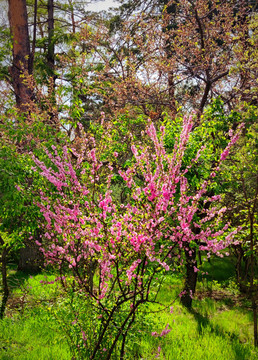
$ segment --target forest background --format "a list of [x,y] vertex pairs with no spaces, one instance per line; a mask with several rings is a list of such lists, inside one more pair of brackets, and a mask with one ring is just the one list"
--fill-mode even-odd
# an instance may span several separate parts
[[[257,347],[257,64],[257,7],[255,1],[175,0],[117,1],[117,7],[109,11],[89,11],[87,0],[9,0],[0,2],[8,17],[1,20],[0,63],[1,138],[0,149],[0,219],[1,281],[2,297],[0,315],[3,326],[8,326],[8,318],[22,323],[24,310],[52,308],[48,317],[67,340],[66,355],[75,359],[144,358],[144,346],[150,342],[149,357],[178,358],[165,350],[166,339],[171,335],[171,318],[164,329],[150,316],[156,312],[172,312],[172,303],[203,322],[204,317],[194,308],[195,300],[219,293],[223,300],[231,290],[237,294],[234,304],[241,299],[240,307],[252,312],[253,339],[248,338],[248,347],[238,350],[241,358],[255,356],[251,343]],[[32,276],[39,277],[44,274],[43,286],[55,286],[55,295],[37,305],[37,297],[26,288]],[[212,282],[215,292],[204,286],[208,279],[216,279],[216,261],[223,270],[231,263],[230,275],[224,285]],[[12,347],[3,335],[3,359],[13,356]],[[138,338],[142,332],[151,335],[143,346]],[[23,309],[18,317],[14,316],[16,304]],[[169,287],[171,293],[170,300],[162,298]],[[51,358],[67,356],[51,354]]]

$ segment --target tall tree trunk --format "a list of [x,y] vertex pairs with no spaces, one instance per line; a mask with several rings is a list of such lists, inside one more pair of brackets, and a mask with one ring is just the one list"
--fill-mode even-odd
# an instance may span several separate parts
[[71,13],[72,30],[72,32],[74,35],[76,31],[76,27],[74,13],[74,9],[72,0],[68,0]]
[[[170,68],[167,75],[168,75],[168,87],[169,105],[169,109],[170,107],[172,117],[176,117],[177,109],[176,105],[175,92],[175,81],[174,83],[175,78],[174,71],[175,71],[174,66],[170,65]],[[175,4],[169,4],[168,0],[163,1],[165,7],[166,5],[166,11],[168,15],[169,13],[171,17],[170,21],[170,25],[167,26],[167,23],[163,28],[164,33],[167,33],[171,28],[172,27],[176,26],[176,9]],[[171,49],[171,44],[175,41],[173,37],[169,35],[166,41],[164,49],[167,56],[167,60],[170,61],[172,57],[173,59],[174,54],[172,50]]]
[[13,64],[10,70],[12,81],[13,86],[16,98],[17,107],[22,111],[27,111],[29,102],[32,97],[32,91],[26,84],[22,76],[26,71],[29,72],[30,45],[28,27],[28,18],[27,13],[26,0],[8,0],[9,10],[8,15],[9,17],[10,29],[12,37],[13,53]]
[[50,73],[50,74],[53,78],[54,74],[54,38],[53,40],[54,34],[54,7],[53,0],[48,0],[48,44],[47,61]]
[[172,70],[168,73],[168,77],[169,99],[169,106],[172,113],[172,117],[176,117],[177,110],[176,106],[175,93],[174,74]]
[[[12,43],[13,63],[10,72],[14,91],[16,98],[16,105],[21,112],[26,112],[30,111],[30,102],[33,98],[33,91],[27,83],[26,80],[26,75],[33,73],[33,63],[35,50],[36,34],[37,0],[34,1],[34,25],[33,36],[32,53],[30,50],[30,42],[28,26],[28,18],[26,0],[8,0],[9,9],[8,13]],[[28,256],[25,262],[29,265],[31,261]],[[22,265],[21,270],[25,269]],[[24,151],[23,147],[20,151]],[[30,264],[34,266],[34,262]]]
[[189,250],[185,250],[186,264],[186,275],[184,288],[182,297],[181,298],[181,302],[186,308],[191,309],[192,303],[192,298],[195,293],[196,286],[197,282],[197,271],[194,269],[197,268],[196,252],[197,251],[193,249]]
[[55,57],[54,34],[54,1],[52,0],[48,0],[48,42],[47,61],[48,69],[50,77],[49,79],[48,88],[48,94],[51,106],[52,107],[48,109],[49,119],[50,117],[50,123],[55,126],[58,122],[58,118],[57,113],[55,107],[56,103],[55,90],[55,83],[56,79],[55,70]]

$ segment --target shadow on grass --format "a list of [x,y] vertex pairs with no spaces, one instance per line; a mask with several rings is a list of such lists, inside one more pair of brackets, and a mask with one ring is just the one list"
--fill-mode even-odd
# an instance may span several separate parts
[[[8,277],[8,284],[11,291],[16,290],[14,289],[22,288],[26,282],[32,274],[31,273],[27,272],[23,272],[23,271],[18,270],[16,271],[9,272]],[[35,274],[35,273],[33,274],[34,276]]]
[[204,272],[208,272],[208,275],[205,275],[205,278],[209,281],[215,280],[219,282],[225,281],[229,279],[230,278],[235,276],[235,265],[236,259],[232,256],[226,256],[222,258],[218,257],[213,257],[210,262],[205,261],[202,265],[202,271]]
[[209,316],[204,316],[193,309],[189,310],[189,311],[194,317],[197,322],[198,326],[198,330],[199,334],[203,334],[208,330],[212,333],[219,337],[224,338],[228,338],[231,342],[231,347],[235,354],[235,359],[238,360],[245,360],[249,359],[250,354],[250,350],[243,346],[240,341],[238,336],[235,333],[226,331],[218,325],[216,325],[212,324],[208,317]]

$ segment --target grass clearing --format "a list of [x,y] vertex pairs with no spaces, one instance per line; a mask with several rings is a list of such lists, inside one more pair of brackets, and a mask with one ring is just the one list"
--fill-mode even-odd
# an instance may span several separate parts
[[[196,299],[193,302],[193,308],[191,312],[185,310],[177,300],[174,306],[174,310],[172,314],[168,311],[162,312],[158,315],[150,315],[160,332],[169,324],[170,331],[165,338],[154,337],[149,334],[143,337],[139,347],[141,350],[141,358],[145,360],[154,359],[175,360],[179,359],[186,360],[196,359],[211,360],[226,360],[230,359],[243,360],[253,360],[257,358],[258,353],[252,345],[253,339],[252,311],[238,306],[229,307],[225,305],[224,301],[217,301],[211,298],[203,298],[202,300]],[[168,289],[172,287],[172,282],[165,284],[160,296],[164,299],[163,294],[170,294]],[[168,300],[168,295],[166,295],[166,300]]]
[[[239,296],[231,289],[225,288],[225,284],[231,281],[222,275],[221,267],[218,266],[219,272],[213,271],[212,280],[207,278],[198,283],[197,296],[193,301],[193,308],[191,312],[182,307],[177,295],[181,291],[183,278],[179,275],[173,274],[166,276],[159,293],[157,300],[167,305],[166,309],[161,310],[160,306],[156,304],[149,304],[146,308],[147,314],[143,320],[148,325],[140,327],[131,335],[132,343],[127,346],[126,359],[130,360],[135,359],[150,360],[154,359],[175,360],[190,360],[195,359],[202,360],[255,360],[258,354],[253,345],[253,335],[252,312],[240,302],[235,301],[234,297]],[[65,334],[61,329],[59,319],[54,316],[55,309],[62,307],[62,303],[65,299],[62,290],[54,281],[56,275],[47,273],[38,274],[31,276],[18,272],[10,271],[9,282],[12,287],[12,294],[9,300],[5,319],[0,322],[0,359],[39,360],[70,360],[72,357]],[[152,332],[159,334],[167,327],[170,331],[165,337],[153,336]],[[225,296],[232,290],[231,301]],[[214,294],[220,293],[220,299],[216,299]],[[169,306],[174,301],[172,313]]]
[[0,323],[0,359],[42,360],[71,359],[69,348],[65,336],[59,330],[57,322],[50,314],[49,309],[60,294],[60,290],[56,283],[45,285],[40,281],[53,281],[56,276],[49,274],[41,274],[30,276],[21,272],[15,274],[11,272],[9,280],[12,290],[12,295],[8,302],[8,306],[6,312],[6,316]]

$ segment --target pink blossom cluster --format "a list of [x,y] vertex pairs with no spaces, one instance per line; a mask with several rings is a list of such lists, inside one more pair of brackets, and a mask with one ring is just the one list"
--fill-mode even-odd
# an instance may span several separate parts
[[[199,249],[211,253],[218,254],[233,241],[235,231],[229,232],[228,225],[220,226],[225,211],[218,206],[219,196],[207,197],[207,190],[216,173],[211,173],[210,178],[202,182],[199,189],[193,194],[185,175],[201,154],[201,149],[186,170],[182,170],[182,163],[189,136],[193,126],[192,118],[185,117],[181,135],[174,148],[172,154],[167,153],[164,144],[165,129],[161,128],[159,137],[153,123],[149,123],[146,131],[152,142],[152,148],[131,146],[135,163],[127,169],[118,171],[130,192],[131,196],[126,204],[119,204],[113,196],[111,179],[114,173],[112,165],[104,166],[100,160],[94,140],[85,135],[81,153],[72,150],[78,159],[74,164],[66,147],[61,157],[53,147],[54,154],[46,152],[52,163],[52,167],[47,167],[44,163],[34,158],[35,163],[41,171],[41,175],[56,188],[55,197],[46,190],[41,192],[41,201],[38,205],[45,219],[45,233],[42,248],[48,263],[57,265],[61,270],[64,265],[70,268],[78,286],[88,291],[91,271],[98,271],[99,285],[89,294],[99,302],[116,288],[121,290],[118,296],[130,297],[131,292],[142,292],[148,282],[147,269],[150,263],[153,272],[160,268],[168,271],[171,257],[177,257],[181,249],[191,252],[191,243],[200,244]],[[221,157],[222,161],[239,135],[235,135]],[[207,210],[202,206],[207,200],[213,205]]]

